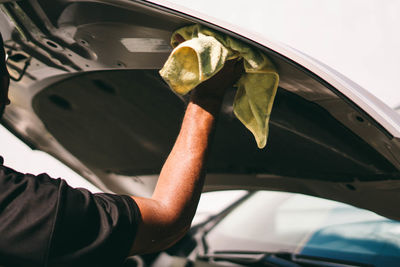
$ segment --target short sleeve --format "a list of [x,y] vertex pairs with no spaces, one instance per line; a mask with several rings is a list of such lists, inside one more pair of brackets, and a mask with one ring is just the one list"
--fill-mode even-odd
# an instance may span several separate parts
[[2,159],[0,156],[0,266],[117,266],[123,263],[133,243],[140,218],[140,212],[132,197],[109,194],[93,194],[85,189],[77,189],[70,187],[63,179],[53,179],[46,174],[36,175],[19,173],[12,169],[2,166]]
[[58,214],[54,230],[51,246],[49,261],[49,266],[118,266],[122,265],[129,252],[134,240],[140,217],[139,209],[133,199],[129,196],[101,193],[93,194],[87,190],[79,188],[77,189],[69,187],[64,181],[60,188],[60,200]]
[[48,175],[44,174],[36,176],[28,174],[22,174],[4,166],[0,166],[0,266],[43,266],[47,261],[52,229],[55,221],[58,208],[59,188],[62,179],[51,179]]

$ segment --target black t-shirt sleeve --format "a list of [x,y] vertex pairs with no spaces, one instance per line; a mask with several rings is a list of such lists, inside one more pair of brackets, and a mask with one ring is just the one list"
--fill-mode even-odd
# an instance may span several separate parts
[[49,265],[62,266],[117,266],[121,265],[128,254],[133,242],[136,232],[138,221],[140,217],[139,210],[136,204],[131,197],[120,195],[107,194],[103,193],[93,194],[85,189],[75,189],[61,183],[61,196],[59,206],[58,218],[55,225],[50,253]]
[[58,191],[61,179],[51,179],[46,175],[40,175],[36,176],[23,174],[6,167],[0,166],[0,266],[43,266],[46,261],[51,239],[51,234],[57,214],[58,204]]
[[0,166],[0,265],[13,266],[115,266],[122,264],[130,249],[134,240],[140,217],[139,209],[131,197],[103,193],[93,194],[84,189],[77,189],[70,187],[63,179],[52,179],[47,174],[36,175],[22,174],[4,166]]

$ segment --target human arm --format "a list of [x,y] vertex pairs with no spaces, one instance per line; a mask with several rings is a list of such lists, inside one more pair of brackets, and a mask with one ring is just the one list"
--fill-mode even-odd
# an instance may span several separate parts
[[203,187],[205,176],[205,166],[218,115],[226,89],[233,85],[238,77],[241,70],[237,62],[228,62],[223,69],[216,75],[200,85],[192,92],[190,102],[187,107],[180,131],[173,148],[162,169],[152,198],[133,197],[139,208],[142,217],[140,222],[135,240],[131,250],[131,254],[143,254],[161,250],[171,245],[181,238],[189,228],[197,207],[198,201]]

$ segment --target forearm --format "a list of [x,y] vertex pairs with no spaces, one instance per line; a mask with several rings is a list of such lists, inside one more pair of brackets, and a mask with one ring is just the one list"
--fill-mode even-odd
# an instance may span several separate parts
[[140,208],[142,215],[142,220],[146,222],[146,225],[142,225],[139,229],[137,238],[132,251],[134,253],[146,253],[162,249],[172,244],[181,237],[182,237],[189,227],[196,210],[197,205],[203,186],[205,175],[205,165],[216,122],[223,96],[222,92],[218,95],[209,95],[199,87],[191,96],[191,100],[187,107],[180,132],[171,152],[168,157],[163,167],[155,190],[151,199],[134,198]]
[[223,69],[215,76],[199,85],[192,93],[190,102],[187,107],[181,129],[173,148],[162,169],[153,196],[149,199],[133,197],[139,207],[142,217],[131,253],[147,253],[157,251],[171,245],[184,235],[190,224],[195,213],[204,182],[205,174],[205,166],[217,119],[225,91],[236,81],[242,71],[241,62],[230,61],[226,63]]
[[192,96],[192,99],[187,108],[182,125],[182,127],[175,144],[161,172],[160,176],[153,198],[162,202],[167,206],[171,207],[175,214],[180,214],[185,218],[181,218],[183,223],[190,223],[195,212],[204,181],[207,156],[215,127],[215,124],[222,100],[222,96],[199,96],[202,90],[196,90]]

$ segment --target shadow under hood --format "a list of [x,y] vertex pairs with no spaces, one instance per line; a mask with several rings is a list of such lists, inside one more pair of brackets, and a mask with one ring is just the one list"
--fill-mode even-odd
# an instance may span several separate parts
[[[84,73],[54,84],[40,91],[33,99],[34,110],[51,134],[69,151],[91,169],[126,176],[133,176],[159,173],[178,133],[185,106],[184,101],[170,91],[160,78],[157,70],[114,70]],[[396,169],[384,158],[365,142],[337,120],[326,110],[318,105],[279,87],[271,116],[269,140],[266,149],[259,150],[252,135],[232,114],[233,88],[227,95],[221,115],[208,166],[208,173],[258,174],[271,174],[291,177],[332,181],[373,180],[391,177],[396,173]]]

